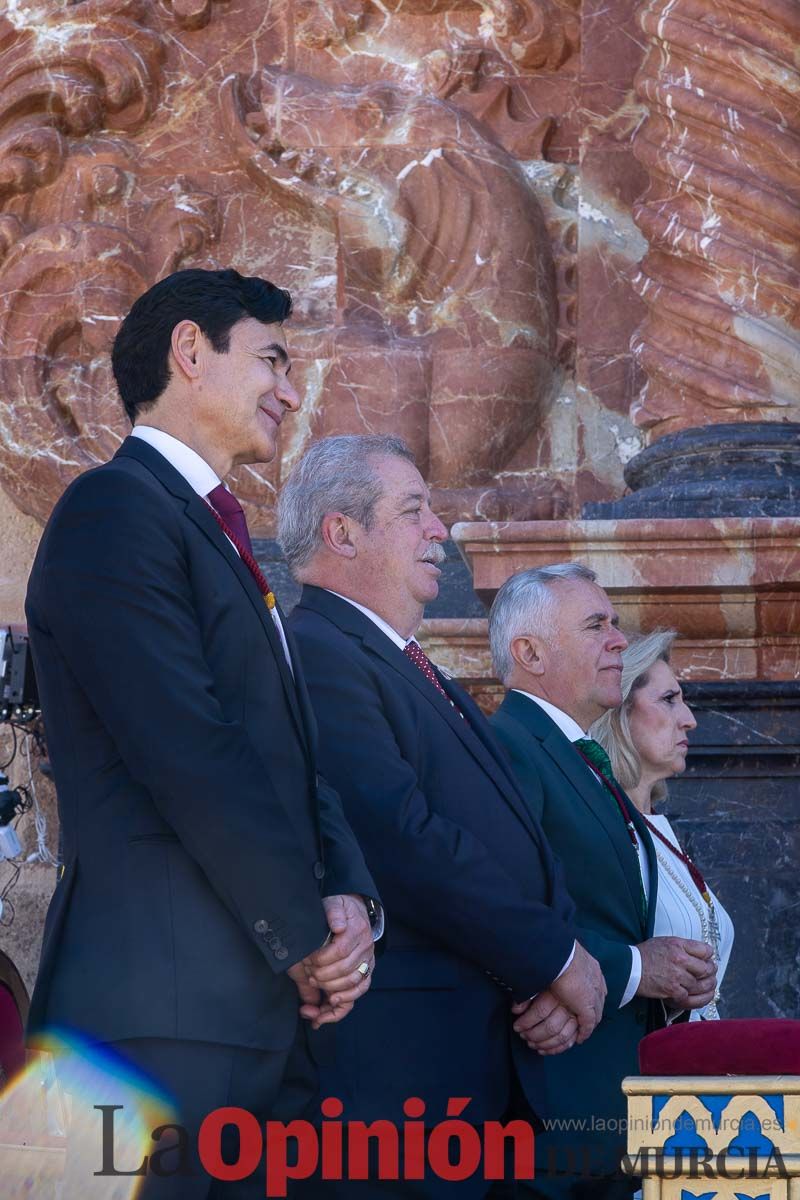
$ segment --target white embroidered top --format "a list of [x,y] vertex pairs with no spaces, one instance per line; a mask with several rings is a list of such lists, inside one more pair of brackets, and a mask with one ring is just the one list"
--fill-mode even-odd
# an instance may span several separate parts
[[[658,884],[654,936],[674,936],[713,943],[709,907],[700,894],[685,864],[654,836],[653,840],[658,862]],[[717,989],[719,992],[728,963],[734,938],[733,924],[725,909],[709,887],[719,929],[719,958],[717,970]],[[671,843],[682,849],[667,817],[662,814],[652,814],[647,818]],[[713,1019],[719,1017],[714,1002],[702,1009],[692,1011],[690,1020]]]

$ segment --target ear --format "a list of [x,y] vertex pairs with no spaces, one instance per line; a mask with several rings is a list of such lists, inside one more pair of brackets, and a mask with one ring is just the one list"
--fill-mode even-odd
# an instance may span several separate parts
[[543,654],[544,647],[541,640],[531,635],[525,634],[513,638],[509,647],[510,652],[516,664],[530,675],[539,676],[543,674],[545,669]]
[[323,542],[329,551],[341,557],[351,559],[356,557],[356,547],[352,538],[352,520],[341,513],[327,513],[323,518],[321,530]]
[[201,373],[201,360],[205,339],[198,325],[189,319],[180,322],[174,327],[171,337],[171,349],[173,358],[177,367],[182,374],[190,379],[197,379]]

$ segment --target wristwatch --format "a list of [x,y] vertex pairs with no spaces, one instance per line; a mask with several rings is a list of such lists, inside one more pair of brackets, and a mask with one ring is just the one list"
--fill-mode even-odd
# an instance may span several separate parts
[[370,923],[372,933],[373,941],[377,943],[384,935],[385,922],[384,910],[381,904],[371,897],[362,895]]

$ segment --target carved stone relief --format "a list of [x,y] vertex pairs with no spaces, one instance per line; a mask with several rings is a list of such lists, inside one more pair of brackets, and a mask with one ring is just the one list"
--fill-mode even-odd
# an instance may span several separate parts
[[[107,351],[120,320],[140,292],[179,265],[232,265],[275,278],[297,297],[290,338],[305,398],[303,415],[287,426],[277,462],[240,472],[237,483],[256,533],[271,534],[274,488],[313,436],[342,431],[398,431],[410,441],[446,515],[553,513],[559,492],[497,482],[519,447],[544,423],[565,358],[563,325],[572,285],[562,246],[553,259],[551,212],[544,213],[526,165],[543,158],[558,119],[527,107],[519,89],[537,70],[557,71],[577,46],[578,22],[573,0],[409,0],[386,9],[361,0],[297,4],[292,19],[282,0],[265,10],[244,0],[90,0],[39,8],[20,0],[0,26],[0,464],[3,485],[21,509],[43,520],[73,475],[111,455],[127,430],[110,374]],[[412,22],[415,53],[402,63],[396,49],[405,36]]]
[[799,420],[800,412],[800,75],[796,53],[800,39],[800,10],[794,0],[761,0],[755,8],[738,0],[648,0],[639,13],[650,44],[635,85],[648,114],[633,140],[634,153],[650,174],[648,190],[634,209],[634,219],[650,245],[634,285],[647,306],[647,316],[635,337],[634,350],[648,378],[632,414],[652,437],[711,422]]
[[[318,231],[333,242],[339,300],[335,323],[312,331],[316,347],[323,338],[333,351],[324,368],[326,404],[311,423],[313,435],[368,429],[403,434],[412,445],[428,481],[441,489],[481,483],[501,466],[541,412],[552,388],[555,354],[555,317],[552,263],[544,223],[518,166],[486,136],[486,130],[451,104],[381,83],[361,88],[333,88],[294,73],[265,69],[255,79],[231,79],[222,98],[227,125],[245,171],[285,210],[293,210],[311,237]],[[392,364],[388,391],[373,385],[383,360]],[[496,214],[503,214],[503,237],[497,237]]]

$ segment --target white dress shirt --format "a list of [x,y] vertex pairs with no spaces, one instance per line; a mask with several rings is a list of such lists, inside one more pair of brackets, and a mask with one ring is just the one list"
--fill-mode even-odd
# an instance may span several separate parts
[[408,638],[403,637],[381,617],[369,608],[331,589],[325,589],[350,604],[371,620],[397,647],[404,651],[406,646],[411,642],[416,640],[413,636]]
[[[159,429],[145,425],[138,425],[133,428],[131,435],[144,441],[160,453],[188,483],[192,489],[212,507],[207,498],[208,494],[222,482],[207,462],[190,447],[175,437]],[[287,640],[277,608],[273,607],[270,612],[278,633],[287,663],[293,674],[294,672]],[[235,545],[228,539],[235,551]]]
[[[538,705],[551,719],[570,742],[590,737],[571,716],[544,699],[520,689],[514,689]],[[632,967],[628,982],[620,1002],[620,1009],[629,1003],[635,995],[641,980],[642,966],[640,952],[636,946],[630,946],[632,957]],[[640,875],[646,900],[649,900],[649,868],[645,848],[641,838],[637,830],[636,837]],[[600,778],[587,763],[586,769],[595,781],[596,786],[605,787]]]

